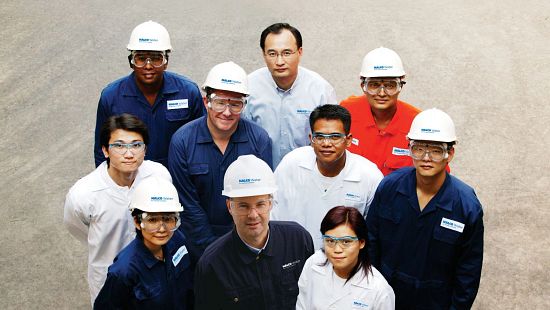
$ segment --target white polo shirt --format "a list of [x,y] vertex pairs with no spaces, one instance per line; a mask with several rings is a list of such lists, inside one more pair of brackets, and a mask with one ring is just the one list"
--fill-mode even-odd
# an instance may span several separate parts
[[372,201],[377,187],[383,176],[375,164],[364,158],[346,150],[346,163],[339,175],[332,178],[323,177],[318,170],[316,162],[316,156],[312,146],[307,146],[296,149],[285,156],[275,171],[275,176],[279,190],[274,195],[274,205],[270,216],[274,220],[288,220],[297,222],[306,228],[313,238],[315,249],[319,249],[322,244],[320,229],[321,221],[329,210],[336,206],[347,206],[357,208],[365,217]]

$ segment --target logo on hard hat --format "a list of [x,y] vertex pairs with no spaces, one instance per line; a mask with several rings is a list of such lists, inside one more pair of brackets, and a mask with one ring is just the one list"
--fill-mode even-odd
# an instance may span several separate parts
[[139,38],[139,42],[142,43],[149,43],[158,42],[158,39],[152,38]]
[[393,68],[393,66],[385,65],[381,65],[379,66],[374,66],[374,70],[388,70]]
[[258,182],[262,181],[261,180],[260,178],[243,178],[238,180],[239,184],[252,184]]
[[171,197],[154,196],[153,196],[150,198],[152,202],[161,202],[170,201],[174,199]]
[[438,129],[422,128],[421,127],[421,132],[424,133],[438,133],[441,131]]
[[241,84],[241,82],[237,80],[234,80],[222,78],[221,81],[222,83],[227,84],[233,85],[237,84]]

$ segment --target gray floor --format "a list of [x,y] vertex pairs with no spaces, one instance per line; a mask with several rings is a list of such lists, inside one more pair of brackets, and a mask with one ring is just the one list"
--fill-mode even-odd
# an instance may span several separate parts
[[550,108],[548,103],[550,70],[550,2],[542,0],[514,1],[510,0],[464,1],[437,0],[397,1],[294,1],[284,0],[261,4],[256,1],[165,1],[160,4],[142,1],[8,1],[1,5],[0,52],[0,196],[3,202],[0,212],[0,307],[4,309],[43,308],[85,309],[90,306],[86,281],[86,249],[68,234],[61,223],[64,194],[75,181],[93,169],[92,140],[97,100],[101,89],[109,82],[128,73],[125,45],[134,26],[149,19],[162,22],[171,34],[174,48],[169,68],[202,83],[208,70],[217,63],[232,60],[251,71],[263,65],[258,43],[260,31],[272,22],[287,21],[299,28],[304,36],[303,65],[318,72],[333,84],[340,99],[359,93],[358,76],[361,60],[366,52],[381,45],[397,50],[406,65],[409,80],[400,98],[422,108],[439,107],[454,117],[460,140],[452,167],[453,173],[474,187],[485,208],[485,257],[481,287],[475,305],[475,309],[550,309],[549,199],[546,192],[550,184],[548,152],[550,145]]

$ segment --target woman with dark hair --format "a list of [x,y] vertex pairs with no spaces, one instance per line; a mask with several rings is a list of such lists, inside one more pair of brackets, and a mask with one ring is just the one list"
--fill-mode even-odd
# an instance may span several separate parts
[[357,208],[339,206],[331,209],[325,216],[321,223],[321,232],[323,236],[323,248],[310,257],[306,262],[299,280],[299,294],[296,309],[376,309],[393,310],[395,306],[395,297],[392,289],[379,271],[371,265],[367,250],[368,233],[365,220]]

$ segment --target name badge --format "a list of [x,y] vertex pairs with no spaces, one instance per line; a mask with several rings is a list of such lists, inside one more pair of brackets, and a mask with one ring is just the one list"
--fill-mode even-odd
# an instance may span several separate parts
[[352,138],[352,144],[357,145],[355,146],[359,146],[359,140],[355,138]]
[[393,147],[392,152],[393,155],[402,156],[410,156],[410,151],[409,149],[405,149],[401,148]]
[[361,202],[361,196],[357,194],[353,193],[346,193],[345,195],[345,199],[348,200],[356,202]]
[[185,245],[184,245],[180,247],[172,258],[172,260],[174,267],[178,265],[178,264],[181,260],[188,252],[188,251]]
[[442,218],[441,224],[441,228],[442,227],[456,231],[460,233],[462,233],[465,225],[462,223],[452,220],[446,218]]
[[352,304],[352,309],[368,309],[369,307],[369,305],[368,304],[361,301],[355,300],[354,300]]
[[175,100],[168,100],[167,103],[167,108],[168,110],[179,109],[188,108],[188,99],[179,99]]

